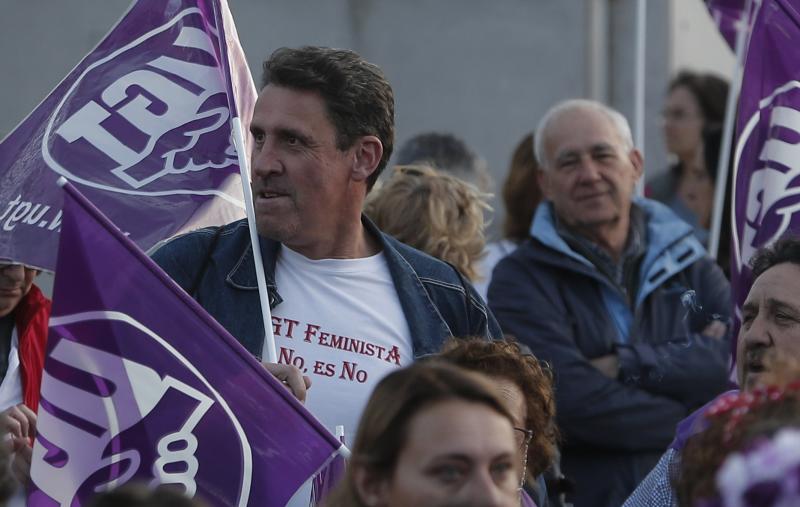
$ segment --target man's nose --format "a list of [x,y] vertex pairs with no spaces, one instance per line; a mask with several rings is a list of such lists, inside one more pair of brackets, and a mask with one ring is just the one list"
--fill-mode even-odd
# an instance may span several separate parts
[[755,316],[748,327],[743,326],[740,335],[740,339],[744,341],[745,350],[754,346],[770,346],[772,343],[772,338],[770,334],[770,330],[768,324],[768,320],[761,311],[759,314]]
[[251,161],[251,170],[253,174],[261,177],[265,177],[271,174],[281,172],[283,168],[282,162],[275,148],[274,143],[267,139],[259,146],[255,146],[252,152]]
[[596,161],[590,156],[587,155],[581,158],[581,164],[579,170],[579,176],[582,182],[583,181],[591,182],[600,179],[600,169]]
[[22,265],[6,265],[0,269],[0,276],[9,280],[13,282],[20,283],[24,282],[25,272],[25,267]]

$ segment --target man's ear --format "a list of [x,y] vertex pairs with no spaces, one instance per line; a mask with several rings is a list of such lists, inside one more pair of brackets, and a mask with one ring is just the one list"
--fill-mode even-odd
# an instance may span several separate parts
[[367,470],[363,467],[354,467],[352,472],[355,491],[358,496],[367,507],[379,507],[387,504],[388,485],[387,479]]
[[356,181],[366,181],[374,172],[380,163],[383,152],[383,147],[381,141],[375,136],[362,136],[355,144],[353,148],[353,162],[352,179]]
[[644,162],[642,153],[638,149],[634,148],[629,152],[629,158],[631,162],[634,167],[635,173],[635,180],[638,181],[642,177],[643,173],[643,166]]

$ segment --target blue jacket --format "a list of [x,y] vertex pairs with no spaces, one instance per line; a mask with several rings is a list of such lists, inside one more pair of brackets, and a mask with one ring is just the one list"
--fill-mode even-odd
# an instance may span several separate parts
[[[502,336],[498,324],[472,286],[460,277],[454,267],[408,246],[380,232],[366,217],[362,217],[363,224],[373,236],[379,239],[404,312],[409,325],[415,357],[437,352],[448,337],[481,336],[497,339]],[[199,303],[254,355],[261,356],[264,332],[249,234],[246,219],[223,225],[205,273],[198,283],[194,296]],[[218,227],[210,227],[177,237],[156,250],[152,258],[187,292],[195,283]],[[280,243],[262,237],[260,243],[271,309],[283,302],[273,276]]]
[[[558,420],[564,439],[562,471],[576,482],[575,507],[619,506],[658,460],[672,438],[676,424],[690,412],[727,388],[729,341],[699,335],[713,316],[726,321],[730,310],[730,292],[727,280],[692,234],[692,229],[662,204],[643,199],[635,202],[645,213],[647,225],[647,247],[639,272],[638,294],[627,296],[557,234],[549,202],[539,206],[532,227],[532,237],[495,267],[489,291],[489,303],[504,332],[515,336],[539,357],[552,365],[555,377]],[[621,375],[616,379],[607,378],[588,361],[609,354],[618,354]],[[680,297],[691,289],[696,292],[696,311],[686,312]]]

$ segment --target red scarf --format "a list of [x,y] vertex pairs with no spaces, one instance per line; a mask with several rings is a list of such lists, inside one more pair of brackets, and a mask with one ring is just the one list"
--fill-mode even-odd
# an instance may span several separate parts
[[20,362],[20,372],[23,391],[23,400],[25,405],[35,412],[38,408],[48,329],[48,324],[51,308],[51,302],[42,293],[36,285],[32,285],[27,295],[20,301],[15,310],[15,319],[19,343],[18,351]]

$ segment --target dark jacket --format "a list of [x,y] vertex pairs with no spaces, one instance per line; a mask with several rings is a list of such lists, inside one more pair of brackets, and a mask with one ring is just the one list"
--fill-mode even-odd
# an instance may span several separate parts
[[[490,306],[505,331],[529,346],[536,356],[552,364],[555,376],[558,420],[564,439],[562,466],[564,473],[575,482],[575,507],[598,506],[619,506],[653,466],[671,441],[676,426],[688,413],[726,389],[729,353],[728,341],[699,335],[713,315],[727,321],[730,305],[729,286],[720,269],[710,260],[688,226],[661,204],[644,199],[636,202],[645,213],[647,224],[647,249],[640,267],[638,293],[629,297],[557,235],[549,202],[538,207],[532,228],[532,238],[496,266],[489,291]],[[616,379],[607,378],[588,361],[609,354],[618,354],[621,375]],[[695,312],[687,312],[680,299],[690,288],[697,293]],[[630,323],[629,335],[620,329]]]
[[[202,229],[177,237],[156,250],[152,257],[180,286],[189,292],[196,286],[193,297],[224,327],[252,353],[257,356],[261,355],[264,333],[251,245],[246,219],[223,225],[204,274],[199,276],[218,228],[214,227]],[[381,233],[366,217],[361,217],[365,227],[380,242],[404,312],[409,325],[415,356],[438,352],[444,341],[451,336],[479,336],[495,338],[501,337],[499,326],[474,288],[459,275],[455,268]],[[261,237],[260,244],[271,308],[283,302],[273,276],[280,243]]]

